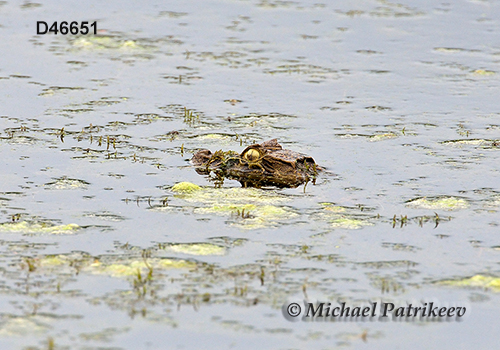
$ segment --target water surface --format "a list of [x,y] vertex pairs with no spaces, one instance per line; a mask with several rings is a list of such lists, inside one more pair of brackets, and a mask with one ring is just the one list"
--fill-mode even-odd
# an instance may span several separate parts
[[[364,348],[492,348],[498,323],[499,242],[498,237],[500,111],[498,107],[499,75],[499,4],[493,1],[417,2],[368,1],[364,2],[255,1],[114,2],[36,3],[5,1],[0,4],[0,150],[2,158],[0,193],[0,341],[3,348],[35,349],[68,348],[86,349],[187,348],[248,348]],[[220,188],[195,172],[187,160],[200,148],[242,151],[249,144],[275,138],[287,148],[309,154],[327,170],[316,183],[292,189],[242,189],[238,182],[226,180]],[[280,309],[286,301],[313,301],[344,301],[353,305],[374,300],[403,303],[426,300],[466,305],[470,312],[464,322],[288,322]],[[97,21],[98,36],[35,35],[38,20]],[[188,193],[175,191],[171,186],[186,180],[202,188]]]

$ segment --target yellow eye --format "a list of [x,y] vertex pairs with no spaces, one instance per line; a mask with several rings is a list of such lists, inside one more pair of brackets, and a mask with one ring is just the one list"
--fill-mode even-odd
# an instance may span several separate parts
[[253,149],[249,149],[244,155],[244,158],[249,161],[252,162],[253,162],[259,159],[260,155],[260,154],[257,150]]

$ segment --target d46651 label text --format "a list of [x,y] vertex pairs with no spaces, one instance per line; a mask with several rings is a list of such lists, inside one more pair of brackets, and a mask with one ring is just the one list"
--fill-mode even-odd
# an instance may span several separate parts
[[55,35],[59,34],[66,35],[68,34],[75,35],[81,34],[82,35],[86,35],[93,32],[94,35],[97,34],[97,22],[94,22],[89,25],[89,21],[84,21],[80,22],[74,21],[71,22],[63,21],[58,24],[58,22],[53,22],[50,26],[44,21],[37,21],[37,35],[42,35],[54,33]]

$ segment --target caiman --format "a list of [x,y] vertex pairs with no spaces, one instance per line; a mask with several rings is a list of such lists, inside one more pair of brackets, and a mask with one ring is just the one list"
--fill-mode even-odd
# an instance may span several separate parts
[[237,180],[241,183],[243,187],[253,187],[274,186],[282,188],[285,187],[296,187],[302,184],[310,181],[314,182],[317,174],[320,169],[317,165],[312,157],[291,150],[283,149],[276,138],[259,144],[254,144],[247,147],[239,154],[234,151],[225,151],[220,150],[213,153],[209,150],[203,149],[194,154],[191,163],[196,166],[196,171],[200,174],[207,175],[213,172],[219,178],[225,178]]

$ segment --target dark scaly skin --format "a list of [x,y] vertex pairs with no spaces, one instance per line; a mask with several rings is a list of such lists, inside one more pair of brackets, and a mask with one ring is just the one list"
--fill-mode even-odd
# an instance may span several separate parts
[[220,151],[213,153],[206,149],[201,150],[196,153],[190,161],[196,166],[196,171],[200,174],[208,175],[211,171],[221,177],[239,180],[243,187],[260,187],[265,186],[288,187],[296,187],[301,184],[310,181],[314,181],[320,168],[311,157],[294,151],[283,149],[276,139],[273,139],[262,143],[251,145],[244,149],[241,154],[231,151],[226,152]]

